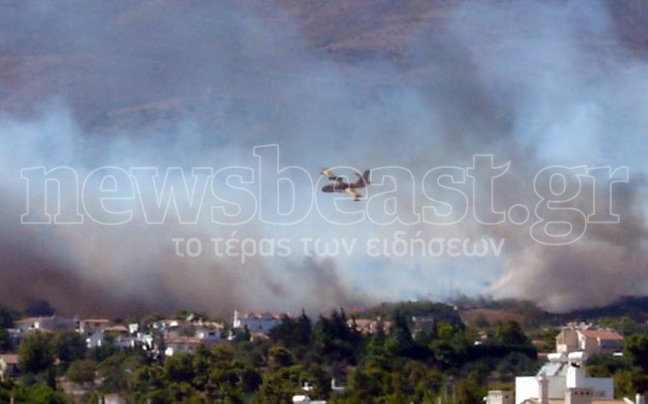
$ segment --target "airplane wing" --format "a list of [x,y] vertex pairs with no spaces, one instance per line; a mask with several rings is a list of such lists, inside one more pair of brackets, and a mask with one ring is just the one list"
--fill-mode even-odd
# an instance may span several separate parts
[[335,180],[338,179],[338,176],[332,171],[326,168],[324,168],[321,170],[321,174],[331,180]]
[[354,201],[356,201],[357,202],[361,200],[362,195],[353,189],[350,188],[346,188],[345,191],[348,194],[354,197]]

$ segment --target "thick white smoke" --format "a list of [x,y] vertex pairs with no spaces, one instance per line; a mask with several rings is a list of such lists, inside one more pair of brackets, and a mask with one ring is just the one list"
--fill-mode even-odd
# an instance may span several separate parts
[[[643,60],[620,43],[608,3],[462,1],[450,4],[443,2],[357,2],[357,18],[336,22],[347,28],[360,19],[357,30],[327,32],[329,14],[299,9],[298,5],[283,0],[270,7],[265,3],[147,1],[96,3],[68,0],[52,5],[29,1],[4,4],[0,14],[0,111],[2,212],[0,302],[18,305],[26,299],[46,298],[66,312],[121,313],[189,307],[216,313],[234,309],[323,310],[340,305],[355,306],[383,299],[447,296],[448,284],[471,293],[484,292],[530,298],[556,311],[604,303],[623,295],[645,292],[645,227],[641,202],[643,164],[640,153],[645,143],[648,74]],[[511,171],[496,184],[496,205],[506,211],[513,203],[524,203],[532,210],[537,200],[531,185],[535,174],[548,164],[630,166],[631,180],[615,194],[615,208],[622,218],[622,224],[593,226],[581,241],[565,247],[545,247],[531,239],[528,225],[483,226],[469,218],[454,226],[404,225],[377,226],[366,222],[353,226],[332,226],[314,214],[295,227],[268,226],[256,220],[235,229],[211,224],[208,209],[197,225],[147,225],[137,220],[123,226],[26,226],[19,223],[25,208],[25,182],[20,177],[20,168],[71,166],[83,177],[100,166],[139,167],[223,167],[231,165],[257,167],[252,147],[265,144],[279,144],[282,166],[298,165],[315,174],[322,165],[350,165],[359,169],[397,165],[412,170],[419,185],[425,171],[443,165],[470,166],[473,154],[494,154],[496,166],[511,161]],[[297,253],[285,258],[254,258],[248,262],[205,255],[191,259],[175,257],[172,238],[226,238],[236,229],[237,237],[352,238],[390,237],[399,229],[422,237],[505,238],[504,254],[498,258],[367,257],[362,248],[350,256],[327,261]],[[405,184],[398,187],[403,217],[410,206],[426,202],[419,190],[412,199]],[[298,203],[310,202],[310,187],[298,187]]]

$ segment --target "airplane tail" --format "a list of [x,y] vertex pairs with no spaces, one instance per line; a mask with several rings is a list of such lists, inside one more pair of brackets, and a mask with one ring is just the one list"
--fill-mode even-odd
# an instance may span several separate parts
[[358,180],[354,183],[351,185],[355,188],[362,188],[367,186],[370,185],[370,170],[366,170],[361,176],[359,172],[355,172],[355,174],[358,178]]

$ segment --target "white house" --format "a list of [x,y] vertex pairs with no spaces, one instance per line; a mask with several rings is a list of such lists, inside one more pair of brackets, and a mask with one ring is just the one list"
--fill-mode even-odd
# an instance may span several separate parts
[[181,353],[194,354],[198,346],[202,344],[202,341],[196,338],[192,337],[178,337],[165,340],[166,349],[165,350],[165,355],[170,357],[170,356]]
[[[542,367],[536,376],[524,377],[515,377],[515,393],[508,391],[489,391],[488,396],[483,399],[487,404],[623,404],[634,404],[630,399],[616,400],[614,394],[614,382],[612,378],[595,378],[587,377],[585,370],[587,352],[573,352],[568,355],[564,353],[556,353],[548,355],[549,362]],[[643,398],[639,396],[636,404],[643,404]]]
[[138,323],[131,323],[129,324],[128,325],[128,332],[133,335],[138,333],[140,327]]
[[284,314],[279,314],[266,312],[262,313],[241,313],[243,312],[234,311],[233,326],[234,329],[242,329],[247,327],[250,333],[262,333],[266,334],[270,332],[270,330],[281,323],[281,319]]
[[561,353],[550,354],[548,357],[549,361],[540,370],[537,376],[525,377],[515,377],[515,404],[521,404],[531,399],[538,399],[542,395],[543,383],[546,383],[547,399],[554,400],[564,399],[566,394],[572,389],[588,389],[593,398],[610,400],[614,398],[614,382],[612,378],[595,378],[587,377],[585,373],[585,365],[588,355],[584,352],[574,352],[568,355]]
[[376,334],[381,331],[388,335],[393,327],[393,321],[384,321],[380,318],[376,319],[350,318],[352,319],[347,320],[347,325],[351,328],[356,330],[364,335],[372,335]]
[[89,337],[96,333],[101,333],[107,328],[111,327],[111,321],[107,319],[86,319],[79,321],[78,332],[85,336],[85,337]]
[[217,329],[210,328],[202,326],[197,326],[195,332],[195,337],[200,340],[207,344],[215,342],[221,340],[221,330]]
[[98,348],[107,344],[107,341],[105,336],[103,332],[96,332],[91,334],[85,338],[86,345],[88,349]]
[[53,331],[60,330],[73,331],[76,327],[76,320],[69,318],[61,317],[54,315],[53,316],[43,317],[32,317],[21,319],[15,322],[15,327],[22,333],[33,331]]
[[124,349],[135,348],[139,346],[140,346],[140,342],[138,341],[136,337],[132,336],[124,335],[119,335],[121,336],[117,336],[113,342],[114,345],[119,348],[126,348]]
[[155,336],[151,333],[146,333],[138,332],[136,336],[136,340],[137,340],[144,350],[153,351],[156,347],[156,340]]

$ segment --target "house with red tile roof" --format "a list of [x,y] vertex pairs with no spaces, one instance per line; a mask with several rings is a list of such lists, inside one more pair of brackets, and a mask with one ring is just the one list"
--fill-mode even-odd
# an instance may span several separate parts
[[568,353],[578,351],[583,351],[590,355],[603,354],[612,354],[622,351],[624,338],[621,334],[614,330],[608,328],[602,329],[590,326],[576,326],[572,325],[563,328],[560,333],[556,336],[556,352],[563,353]]
[[165,348],[164,354],[169,357],[174,355],[183,353],[192,354],[196,351],[197,347],[204,342],[198,338],[185,336],[180,336],[178,337],[170,338],[164,340]]

